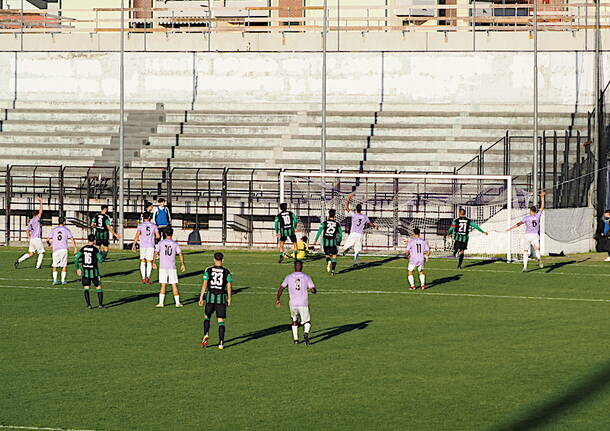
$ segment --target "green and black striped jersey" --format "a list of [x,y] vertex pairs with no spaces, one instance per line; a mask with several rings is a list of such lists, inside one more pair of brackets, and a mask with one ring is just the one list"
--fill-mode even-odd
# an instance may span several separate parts
[[322,245],[325,247],[331,247],[338,246],[341,242],[343,235],[343,230],[340,224],[335,220],[326,220],[321,224],[319,229],[317,233],[315,241],[317,242],[319,237],[322,236]]
[[108,228],[111,224],[111,219],[107,214],[99,213],[91,220],[91,224],[95,224],[94,230],[97,235],[109,232]]
[[207,287],[204,300],[208,303],[219,304],[228,304],[228,296],[227,285],[233,282],[231,272],[227,269],[221,266],[213,266],[207,268],[204,272],[203,279],[208,281]]
[[278,214],[275,219],[275,232],[283,236],[288,236],[295,232],[298,222],[297,215],[290,211],[283,211]]
[[459,217],[454,219],[448,231],[448,235],[453,233],[454,241],[459,242],[463,242],[467,243],[469,239],[469,234],[473,228],[483,233],[484,231],[475,223],[467,217]]
[[86,245],[77,252],[74,258],[74,262],[76,270],[81,269],[83,278],[92,278],[99,277],[99,269],[98,264],[103,261],[103,257],[100,251],[96,246],[90,245]]

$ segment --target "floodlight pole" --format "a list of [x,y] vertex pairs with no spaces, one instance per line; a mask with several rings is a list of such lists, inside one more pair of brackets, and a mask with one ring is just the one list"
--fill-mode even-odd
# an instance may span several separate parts
[[595,23],[595,36],[594,75],[595,92],[594,99],[594,107],[595,111],[593,141],[593,152],[595,161],[592,188],[592,202],[589,204],[598,211],[594,212],[598,217],[598,212],[603,210],[597,206],[603,204],[598,201],[598,170],[601,165],[599,161],[600,149],[601,104],[600,59],[601,40],[600,37],[600,0],[596,0]]
[[[322,87],[321,126],[320,171],[323,175],[326,171],[326,150],[327,138],[326,134],[327,120],[327,46],[328,20],[328,4],[327,0],[324,0],[323,5],[323,26],[322,49],[323,56],[322,61]],[[321,217],[323,218],[326,211],[326,204],[325,181],[322,176],[321,182],[322,186],[321,205]]]
[[120,244],[122,250],[124,242],[124,163],[124,140],[125,136],[124,127],[124,46],[124,0],[121,0],[121,7],[120,48],[120,110],[119,133],[119,226]]
[[533,202],[535,206],[538,193],[539,182],[538,161],[538,0],[534,0],[533,23],[533,31],[534,51],[533,66],[534,78],[533,84],[534,89],[533,100],[533,167],[532,173],[533,193]]

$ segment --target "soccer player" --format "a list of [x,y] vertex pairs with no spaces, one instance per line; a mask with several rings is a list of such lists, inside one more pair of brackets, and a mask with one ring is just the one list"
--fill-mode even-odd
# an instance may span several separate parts
[[408,269],[408,279],[411,290],[415,290],[414,270],[417,268],[419,273],[420,287],[423,291],[425,288],[425,280],[424,265],[428,260],[430,253],[430,247],[426,240],[420,237],[421,232],[419,228],[413,228],[413,237],[408,242],[406,250],[406,256],[409,260]]
[[88,309],[93,309],[90,299],[90,285],[95,286],[98,298],[99,308],[105,308],[103,302],[103,292],[100,279],[100,275],[98,267],[98,263],[103,262],[103,257],[100,251],[95,245],[96,238],[95,234],[88,234],[88,244],[81,248],[75,255],[74,260],[74,264],[77,271],[77,275],[82,278],[83,292]]
[[157,225],[159,231],[163,239],[168,237],[167,233],[171,227],[171,215],[169,210],[166,206],[166,202],[164,198],[159,198],[157,207],[153,209],[152,222]]
[[171,284],[176,308],[184,306],[180,302],[178,287],[178,279],[176,265],[176,255],[180,256],[181,268],[182,273],[186,271],[183,254],[177,242],[172,239],[174,230],[170,227],[166,229],[166,238],[158,242],[155,248],[153,259],[153,268],[156,268],[156,261],[159,257],[159,280],[160,284],[159,303],[155,306],[159,308],[164,307],[164,302],[167,284]]
[[356,205],[356,209],[354,213],[350,208],[350,203],[354,195],[350,194],[347,198],[345,208],[346,215],[351,217],[351,228],[348,237],[344,246],[343,255],[345,255],[353,246],[354,250],[354,265],[358,265],[359,257],[362,247],[363,237],[364,231],[367,226],[370,226],[377,230],[377,226],[364,214],[362,214],[362,206],[360,203]]
[[291,326],[294,344],[298,344],[298,336],[299,318],[304,328],[304,340],[306,345],[310,345],[309,335],[311,328],[310,316],[308,304],[308,292],[315,294],[317,292],[314,284],[311,278],[302,272],[303,268],[303,262],[297,260],[294,264],[294,272],[285,277],[278,290],[275,304],[276,308],[281,308],[281,297],[284,289],[288,287],[289,297],[289,305],[292,323]]
[[144,212],[141,214],[140,219],[140,223],[143,223],[144,221],[144,216],[146,213],[150,214],[152,221],[152,216],[154,209],[153,203],[149,201],[145,201],[144,208]]
[[608,256],[605,260],[606,262],[610,262],[610,209],[607,209],[602,217],[602,219],[601,246],[602,250],[607,250]]
[[336,210],[331,208],[328,212],[328,219],[321,224],[316,236],[314,243],[315,246],[321,234],[323,238],[322,241],[323,250],[326,257],[327,267],[327,272],[329,272],[333,275],[335,275],[336,271],[338,248],[343,236],[343,231],[341,225],[336,220]]
[[295,258],[297,260],[304,260],[308,255],[309,250],[308,243],[308,238],[307,236],[303,236],[296,244],[296,250],[288,256]]
[[232,285],[233,281],[231,272],[223,266],[224,255],[220,252],[214,253],[214,265],[208,268],[204,271],[203,280],[199,302],[199,306],[205,306],[203,328],[204,335],[201,345],[203,349],[208,345],[210,326],[210,319],[215,312],[217,316],[219,340],[218,349],[224,349],[225,331],[225,323],[227,307],[231,306],[232,290]]
[[102,205],[100,213],[91,219],[91,226],[94,230],[96,238],[96,246],[100,247],[103,258],[106,260],[108,254],[110,234],[112,234],[115,238],[119,239],[120,237],[113,229],[111,225],[111,220],[108,214],[108,205]]
[[458,263],[457,268],[461,270],[463,262],[465,251],[468,247],[469,235],[472,229],[475,229],[487,236],[489,232],[486,232],[473,221],[467,217],[465,209],[460,208],[458,213],[459,217],[453,220],[451,225],[447,232],[447,236],[451,236],[453,233],[454,241],[454,250],[453,254],[458,258]]
[[534,248],[536,257],[540,268],[543,268],[543,264],[540,251],[540,219],[545,207],[544,197],[546,192],[542,191],[540,193],[541,205],[539,210],[534,206],[530,207],[530,211],[529,215],[524,216],[522,220],[510,228],[505,231],[509,231],[525,224],[525,233],[523,245],[523,272],[527,272],[527,267],[530,251],[530,245]]
[[150,222],[151,214],[147,212],[143,214],[143,222],[138,225],[135,236],[133,240],[132,251],[135,252],[137,243],[140,242],[140,270],[143,284],[151,284],[150,279],[154,258],[155,244],[160,236],[159,231],[156,225]]
[[68,240],[71,239],[74,253],[77,252],[76,244],[70,229],[65,226],[65,217],[59,217],[58,222],[58,226],[54,227],[47,238],[47,243],[53,248],[52,263],[53,285],[58,285],[58,268],[61,268],[61,284],[65,286],[66,282],[68,257]]
[[26,231],[29,241],[29,247],[28,252],[24,254],[14,263],[14,267],[18,269],[18,265],[38,252],[38,256],[36,265],[36,269],[40,269],[43,261],[45,251],[42,239],[42,231],[41,218],[43,214],[43,202],[40,197],[36,197],[36,199],[39,204],[39,210],[32,218],[27,226]]
[[285,255],[285,243],[288,238],[291,240],[293,251],[295,251],[295,245],[297,241],[296,233],[297,231],[298,218],[295,214],[287,209],[288,207],[286,203],[280,203],[280,213],[275,218],[275,235],[279,240],[279,259],[278,263],[282,263]]

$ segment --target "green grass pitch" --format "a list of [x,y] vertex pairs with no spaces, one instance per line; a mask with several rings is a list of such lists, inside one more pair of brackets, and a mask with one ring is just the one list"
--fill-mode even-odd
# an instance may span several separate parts
[[[181,279],[181,297],[186,307],[156,309],[158,286],[145,287],[139,283],[139,262],[136,254],[114,251],[101,269],[108,310],[87,310],[72,264],[69,268],[69,285],[52,287],[48,253],[43,270],[34,270],[34,257],[15,270],[12,265],[23,249],[0,249],[1,370],[0,429],[155,430],[452,430],[607,430],[610,398],[608,344],[610,325],[610,266],[592,254],[547,261],[547,268],[522,274],[520,265],[467,260],[465,270],[457,271],[453,260],[433,259],[427,266],[427,281],[431,288],[424,292],[406,290],[406,261],[367,257],[363,268],[329,277],[322,261],[306,262],[305,269],[318,285],[319,295],[310,295],[313,345],[292,345],[286,295],[279,310],[274,308],[275,292],[283,277],[291,271],[291,264],[277,265],[275,253],[227,252],[225,265],[233,271],[237,292],[228,316],[226,350],[201,349],[202,310],[196,303],[203,269],[211,263],[211,252],[186,252],[187,271]],[[349,267],[350,257],[339,259],[339,270]],[[217,341],[217,325],[212,321],[211,344]]]

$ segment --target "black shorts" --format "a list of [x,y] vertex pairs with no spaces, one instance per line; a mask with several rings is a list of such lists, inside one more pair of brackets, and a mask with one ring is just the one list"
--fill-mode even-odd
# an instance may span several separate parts
[[338,254],[338,247],[336,246],[324,246],[324,254],[327,256],[334,256]]
[[169,226],[158,227],[160,238],[159,240],[164,239],[167,237],[167,232],[171,227],[171,225],[167,225]]
[[458,251],[461,250],[467,250],[467,248],[468,242],[460,241],[455,241],[453,249]]
[[99,275],[98,277],[91,278],[85,277],[82,278],[82,283],[83,287],[88,286],[90,286],[99,287],[101,283]]
[[206,302],[205,309],[205,315],[208,317],[212,317],[215,311],[217,319],[218,318],[225,319],[226,317],[227,304],[220,304],[210,303]]
[[95,246],[102,246],[109,247],[109,239],[96,238],[95,244],[97,245]]
[[280,238],[280,242],[286,242],[288,238],[290,239],[292,243],[296,243],[297,242],[297,238],[295,233],[293,233],[288,236],[281,236]]

